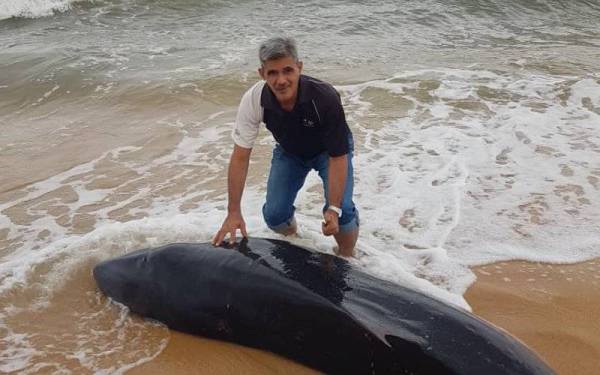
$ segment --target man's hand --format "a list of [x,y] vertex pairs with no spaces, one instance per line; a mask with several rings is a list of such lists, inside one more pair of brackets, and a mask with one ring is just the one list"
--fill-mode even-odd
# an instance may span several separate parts
[[233,245],[236,241],[236,233],[239,228],[243,237],[248,237],[244,220],[241,213],[229,213],[223,223],[221,228],[218,232],[214,237],[212,243],[215,246],[219,246],[223,241],[226,235],[229,233],[229,243]]
[[339,230],[339,225],[338,221],[339,219],[336,212],[330,210],[326,210],[323,215],[324,217],[324,221],[322,224],[322,231],[324,235],[329,236],[333,235],[338,234]]

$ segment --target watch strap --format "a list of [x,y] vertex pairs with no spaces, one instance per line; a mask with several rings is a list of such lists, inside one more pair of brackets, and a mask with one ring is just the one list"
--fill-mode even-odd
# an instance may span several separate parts
[[342,215],[342,210],[340,208],[333,205],[329,205],[327,208],[327,210],[330,210],[335,212],[336,214],[337,212],[338,217],[341,217]]

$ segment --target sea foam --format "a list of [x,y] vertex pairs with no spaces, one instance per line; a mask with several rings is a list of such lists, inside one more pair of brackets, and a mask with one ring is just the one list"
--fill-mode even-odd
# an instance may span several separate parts
[[57,12],[63,12],[69,10],[72,3],[73,3],[79,0],[0,0],[0,20],[13,17],[36,18],[48,16],[55,14]]

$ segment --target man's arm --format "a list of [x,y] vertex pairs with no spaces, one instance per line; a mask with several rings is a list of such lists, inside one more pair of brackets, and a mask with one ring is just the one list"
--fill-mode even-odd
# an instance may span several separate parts
[[241,199],[245,185],[249,165],[249,161],[252,149],[250,148],[244,148],[235,144],[230,160],[228,172],[228,213],[241,213]]
[[241,210],[241,200],[247,175],[250,157],[252,149],[239,146],[235,144],[229,163],[228,174],[228,214],[220,229],[213,239],[213,245],[217,246],[221,244],[227,234],[230,233],[230,243],[235,243],[237,229],[239,229],[244,237],[247,237],[246,229]]
[[[328,196],[329,204],[341,208],[342,201],[346,183],[348,164],[347,154],[329,158],[328,177]],[[338,217],[336,213],[328,209],[324,214],[324,221],[322,230],[325,235],[333,235],[338,233],[339,231]]]

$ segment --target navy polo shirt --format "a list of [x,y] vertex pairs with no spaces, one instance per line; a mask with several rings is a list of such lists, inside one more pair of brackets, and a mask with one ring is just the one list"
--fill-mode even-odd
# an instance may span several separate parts
[[347,154],[349,150],[348,138],[350,131],[346,121],[344,112],[339,94],[332,85],[309,76],[301,75],[298,87],[298,92],[296,104],[291,112],[283,110],[272,90],[265,83],[261,95],[261,105],[264,109],[264,115],[263,120],[267,128],[273,135],[275,139],[286,151],[304,158],[311,158],[325,151],[331,156],[339,156]]

